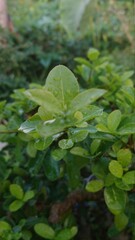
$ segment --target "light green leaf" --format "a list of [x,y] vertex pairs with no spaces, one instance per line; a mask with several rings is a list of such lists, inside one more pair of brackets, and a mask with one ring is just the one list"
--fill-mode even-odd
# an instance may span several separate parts
[[114,160],[112,160],[109,164],[109,169],[112,174],[116,177],[121,178],[123,174],[123,169],[121,165],[118,161]]
[[98,149],[100,145],[101,141],[100,139],[94,139],[91,144],[90,148],[91,154],[94,154]]
[[127,216],[123,213],[120,214],[115,216],[114,221],[116,228],[120,231],[122,231],[127,225],[129,220]]
[[108,115],[107,122],[109,130],[113,132],[116,130],[119,125],[121,121],[121,112],[118,110],[116,110],[114,111]]
[[21,208],[24,204],[24,202],[20,200],[16,200],[12,202],[9,206],[9,211],[14,212],[15,212]]
[[35,196],[35,194],[33,190],[29,190],[31,191],[27,191],[24,195],[23,199],[21,199],[25,202],[26,202],[31,199]]
[[134,134],[135,132],[135,123],[131,123],[127,124],[122,127],[118,129],[118,133],[121,135],[127,135]]
[[17,184],[11,184],[10,187],[10,193],[15,197],[18,199],[22,199],[24,194],[23,189]]
[[93,48],[90,48],[88,51],[87,55],[90,60],[93,61],[95,60],[99,57],[100,53],[97,49]]
[[97,192],[101,190],[104,186],[104,182],[101,180],[93,180],[89,182],[88,182],[86,186],[86,190],[90,192]]
[[73,226],[75,227],[70,228],[72,229],[68,228],[64,229],[59,232],[54,239],[55,240],[70,240],[71,239],[76,235],[78,230],[77,227]]
[[6,222],[4,221],[0,221],[0,236],[2,236],[3,232],[6,231],[10,231],[11,230],[11,226]]
[[44,89],[30,89],[32,90],[27,90],[25,93],[30,99],[31,100],[35,102],[39,105],[44,107],[44,108],[47,112],[51,112],[55,114],[60,114],[62,110],[62,107],[60,103],[54,95],[50,92]]
[[131,114],[130,114],[122,120],[119,127],[118,132],[120,135],[127,135],[134,134],[135,132],[135,113]]
[[64,149],[68,149],[72,147],[73,147],[74,144],[72,140],[70,139],[63,139],[61,140],[60,140],[58,144],[60,148]]
[[[72,72],[66,67],[62,65],[59,65],[52,69],[52,70],[49,74],[46,80],[45,89],[51,92],[55,97],[60,104],[61,102],[62,109],[66,111],[67,107],[71,101],[79,92],[79,86],[76,78]],[[55,104],[54,107],[55,109]],[[49,111],[49,108],[48,109]]]
[[125,184],[135,184],[135,170],[131,170],[133,171],[130,171],[125,174],[122,179]]
[[110,131],[109,130],[104,124],[100,123],[99,124],[98,123],[96,127],[98,131],[109,133]]
[[117,187],[112,186],[107,188],[104,191],[104,195],[105,201],[110,211],[115,215],[117,215],[124,211],[126,204],[126,198],[127,200],[126,193],[122,190],[118,189]]
[[82,109],[81,110],[81,111],[83,115],[83,121],[87,121],[95,118],[96,117],[101,116],[103,113],[103,109],[102,109],[98,107],[93,105],[90,105]]
[[45,239],[54,239],[55,235],[55,233],[53,229],[53,227],[52,229],[49,225],[42,223],[37,223],[34,227],[35,232],[41,237]]
[[72,113],[73,112],[80,110],[81,112],[81,109],[96,101],[96,100],[102,96],[106,93],[106,90],[100,89],[93,88],[86,90],[77,95],[71,102],[70,106],[69,107]]
[[71,154],[84,157],[88,157],[89,156],[89,152],[85,149],[81,147],[75,147],[71,149],[70,152]]
[[132,162],[132,154],[130,150],[131,149],[120,149],[117,153],[117,159],[123,167],[128,167]]
[[87,137],[89,132],[88,131],[88,130],[83,129],[85,130],[81,129],[78,128],[77,131],[75,128],[76,131],[73,132],[70,137],[71,138],[73,142],[80,142],[84,140],[85,138],[86,140],[86,136]]
[[47,121],[48,120],[53,119],[53,113],[48,111],[42,106],[41,105],[38,109],[38,114],[43,121]]
[[118,177],[115,181],[115,184],[117,188],[127,191],[129,191],[133,188],[133,184],[127,184],[122,180],[124,179],[118,179]]

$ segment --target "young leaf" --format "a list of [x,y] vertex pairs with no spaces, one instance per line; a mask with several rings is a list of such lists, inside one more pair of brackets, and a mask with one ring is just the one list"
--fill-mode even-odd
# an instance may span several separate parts
[[112,160],[109,164],[109,169],[112,174],[116,177],[121,178],[123,174],[123,169],[121,165],[118,161],[114,160]]
[[123,177],[122,179],[124,183],[129,184],[135,184],[135,170],[134,170],[127,172]]
[[26,202],[31,199],[35,196],[35,194],[33,190],[29,190],[31,191],[27,191],[24,195],[23,199],[21,199],[25,202]]
[[97,192],[101,190],[104,186],[104,185],[103,181],[99,180],[93,180],[89,182],[88,182],[86,186],[86,190],[90,192]]
[[122,190],[129,191],[133,188],[133,184],[127,184],[122,180],[124,179],[118,179],[118,177],[115,181],[115,183],[116,187]]
[[100,53],[97,49],[93,48],[90,48],[88,51],[87,55],[90,60],[93,61],[95,60],[99,57]]
[[35,232],[41,237],[45,239],[54,239],[55,235],[55,233],[53,229],[53,227],[52,229],[49,225],[42,223],[37,223],[34,227]]
[[127,225],[129,220],[127,216],[123,213],[116,215],[114,220],[115,224],[115,225],[119,231],[122,231]]
[[100,139],[94,139],[91,144],[90,149],[92,155],[97,151],[100,145],[101,141]]
[[71,229],[69,228],[64,229],[59,232],[54,239],[55,240],[69,240],[73,238],[77,233],[78,230],[77,227],[72,227]]
[[112,186],[107,188],[104,191],[104,195],[105,201],[110,211],[115,215],[117,215],[124,211],[126,203],[126,198],[127,200],[126,193],[122,190],[118,189],[117,187]]
[[120,161],[120,164],[124,167],[128,167],[132,162],[132,154],[130,150],[131,149],[120,149],[117,153],[117,159],[119,163]]
[[91,89],[86,90],[77,95],[71,102],[70,106],[69,107],[72,113],[73,112],[80,110],[81,112],[81,109],[96,101],[96,100],[102,96],[106,93],[106,90],[102,89],[91,88]]
[[121,121],[121,112],[118,110],[116,110],[111,113],[109,115],[107,119],[108,129],[109,127],[110,131],[114,132],[117,128],[119,125]]
[[0,221],[0,236],[2,236],[4,231],[10,231],[11,230],[11,226],[6,222],[4,221]]
[[64,149],[68,149],[72,147],[73,147],[74,144],[72,140],[70,139],[63,139],[61,140],[60,140],[58,144],[60,148]]
[[38,104],[38,105],[43,106],[46,111],[51,112],[56,114],[60,114],[62,110],[62,107],[60,103],[55,97],[52,93],[44,89],[29,89],[31,90],[27,90],[25,93],[29,98]]
[[59,65],[52,69],[52,70],[49,74],[46,80],[45,89],[51,92],[55,97],[59,103],[61,103],[63,110],[66,110],[66,108],[74,97],[79,93],[79,86],[76,78],[72,72],[66,67],[62,65]]
[[20,209],[24,204],[24,202],[20,200],[16,200],[12,202],[9,206],[9,211],[14,212]]
[[22,188],[17,184],[11,184],[10,187],[10,192],[15,198],[16,196],[16,198],[21,200],[23,197],[24,193]]
[[71,149],[70,152],[71,154],[84,157],[88,157],[89,156],[89,152],[85,149],[81,147],[75,147]]

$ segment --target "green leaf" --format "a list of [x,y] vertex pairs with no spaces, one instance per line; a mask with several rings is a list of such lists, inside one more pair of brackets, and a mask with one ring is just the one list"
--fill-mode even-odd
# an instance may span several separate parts
[[21,208],[24,204],[24,202],[20,200],[16,200],[12,202],[9,206],[9,211],[14,212],[15,212]]
[[41,136],[45,138],[51,137],[52,136],[58,133],[63,132],[66,127],[66,124],[62,118],[60,119],[61,118],[56,118],[58,119],[49,120],[39,124],[36,129],[37,129],[37,131],[40,135]]
[[15,198],[16,196],[16,198],[21,200],[23,198],[24,194],[23,189],[17,184],[11,184],[10,187],[10,192]]
[[122,190],[121,190],[114,186],[113,186],[106,188],[104,191],[104,195],[105,201],[110,211],[115,215],[117,215],[124,211],[126,204],[126,200],[127,198],[126,193]]
[[100,180],[93,180],[89,182],[88,182],[86,186],[86,190],[90,192],[97,192],[101,190],[104,186],[104,182]]
[[110,131],[109,130],[104,124],[100,123],[96,125],[97,130],[103,132],[109,133]]
[[53,119],[53,113],[48,111],[42,106],[41,105],[38,109],[38,114],[43,121],[47,121],[48,120]]
[[125,184],[135,184],[135,170],[131,170],[133,171],[130,171],[125,174],[122,179]]
[[100,139],[94,139],[91,144],[90,149],[92,155],[97,151],[100,145],[101,141]]
[[88,132],[87,128],[86,130],[84,129],[85,130],[81,129],[75,129],[74,133],[73,131],[71,135],[70,134],[70,138],[71,138],[73,142],[80,142],[84,140],[85,138],[86,140],[86,136],[87,137],[89,132]]
[[99,58],[100,53],[97,49],[93,48],[90,48],[88,51],[87,55],[90,60],[92,61],[97,60],[98,56]]
[[54,159],[53,158],[50,152],[49,151],[45,157],[44,162],[43,160],[43,165],[46,177],[51,181],[54,181],[58,179],[60,175],[60,169],[59,162]]
[[77,227],[73,226],[75,227],[70,228],[72,229],[68,228],[64,229],[59,232],[54,239],[55,240],[70,240],[71,239],[76,235],[78,230]]
[[44,108],[47,112],[51,112],[55,114],[60,114],[62,110],[62,107],[60,103],[54,95],[50,92],[44,89],[30,89],[32,90],[27,90],[25,93],[30,99],[31,100],[35,102],[39,105],[44,107]]
[[47,137],[49,138],[43,138],[37,139],[34,145],[34,146],[37,150],[41,150],[42,151],[50,146],[53,141],[53,138],[51,137]]
[[66,110],[67,108],[67,107],[71,101],[79,92],[79,86],[77,80],[72,72],[66,67],[62,65],[59,65],[52,69],[52,70],[49,74],[46,80],[45,88],[53,94],[59,103],[61,103],[63,110]]
[[0,221],[0,236],[2,236],[4,231],[11,231],[11,227],[8,223],[4,221]]
[[117,159],[120,164],[124,167],[128,167],[132,162],[132,154],[130,150],[131,149],[120,149],[117,153]]
[[111,113],[109,115],[107,119],[107,122],[109,130],[113,132],[116,130],[119,125],[121,121],[121,112],[118,110],[116,110]]
[[31,191],[27,191],[24,195],[23,199],[21,199],[25,202],[26,202],[31,199],[35,196],[35,194],[33,190],[29,190]]
[[64,158],[64,157],[67,153],[68,152],[64,149],[61,149],[60,148],[52,150],[51,155],[52,156],[54,160],[58,161]]
[[118,132],[120,135],[127,135],[134,134],[135,132],[135,114],[133,113],[134,114],[130,114],[122,120],[119,127]]
[[129,220],[127,216],[123,213],[120,214],[115,216],[114,221],[116,228],[120,231],[122,231],[127,225]]
[[109,169],[110,171],[115,177],[120,178],[122,177],[123,173],[123,169],[121,165],[118,161],[114,160],[112,160],[109,164]]
[[52,229],[49,225],[42,223],[37,223],[34,227],[35,232],[41,237],[45,239],[54,239],[55,235],[55,233],[53,229],[53,227]]
[[72,140],[70,139],[63,139],[61,140],[60,140],[58,144],[60,148],[64,149],[68,149],[72,147],[73,147],[74,144]]
[[70,152],[71,154],[84,157],[88,157],[89,156],[89,152],[85,149],[81,147],[75,147],[71,149]]
[[83,115],[83,121],[87,121],[95,118],[96,117],[101,116],[103,113],[103,109],[102,109],[98,107],[93,105],[90,105],[86,107],[82,109],[81,108],[81,112]]
[[41,120],[38,115],[35,115],[33,116],[27,120],[23,123],[21,125],[19,129],[21,131],[22,131],[27,134],[32,132],[35,131],[36,127],[41,121]]
[[[110,187],[112,184],[113,186],[113,184],[115,180],[114,174],[113,176],[111,173],[108,173],[105,178],[105,185],[106,187]],[[119,179],[118,178],[118,180],[119,180]]]
[[69,107],[72,113],[73,112],[80,110],[81,112],[81,109],[96,101],[96,100],[102,96],[106,93],[106,90],[100,89],[93,88],[86,90],[77,95],[71,102],[70,106]]
[[133,184],[127,184],[122,180],[124,179],[118,179],[118,177],[115,181],[115,184],[117,188],[127,191],[129,191],[133,188]]
[[30,143],[29,141],[26,149],[28,155],[33,158],[36,156],[37,150],[34,145],[35,144],[34,141],[30,141]]

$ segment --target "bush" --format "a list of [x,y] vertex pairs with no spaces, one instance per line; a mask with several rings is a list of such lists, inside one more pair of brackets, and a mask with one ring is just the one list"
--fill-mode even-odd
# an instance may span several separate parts
[[104,237],[104,239],[112,239],[124,231],[126,235],[134,240],[135,234],[134,229],[135,215],[134,211],[135,197],[134,189],[135,183],[134,139],[135,135],[135,118],[134,107],[135,103],[133,82],[131,78],[133,72],[122,73],[122,69],[111,63],[108,57],[99,57],[100,53],[95,49],[89,49],[86,59],[80,58],[76,60],[81,64],[77,67],[77,71],[84,79],[86,89],[80,87],[74,75],[67,67],[60,65],[52,69],[47,78],[44,86],[37,84],[30,84],[30,89],[17,89],[11,96],[13,101],[7,104],[4,100],[0,104],[1,115],[0,134],[0,139],[2,143],[0,155],[0,181],[1,203],[0,236],[2,240],[36,239],[53,239],[57,240],[80,239],[98,239]]

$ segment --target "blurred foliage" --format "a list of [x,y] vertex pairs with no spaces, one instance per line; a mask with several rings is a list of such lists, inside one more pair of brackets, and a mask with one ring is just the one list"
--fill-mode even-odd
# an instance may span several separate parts
[[[132,41],[133,26],[132,15],[133,3],[130,1],[116,1],[112,8],[111,1],[106,1],[106,0],[90,2],[90,15],[83,13],[83,24],[87,23],[88,29],[85,37],[81,38],[74,29],[73,33],[77,33],[77,36],[73,38],[69,38],[69,35],[65,32],[61,22],[62,18],[60,8],[61,0],[41,0],[37,1],[31,0],[8,0],[9,12],[15,28],[15,33],[10,34],[6,33],[3,33],[6,40],[6,47],[0,46],[0,81],[1,85],[0,96],[3,99],[8,96],[11,91],[15,88],[27,86],[29,82],[38,82],[43,83],[44,79],[51,68],[60,63],[64,64],[74,70],[75,65],[73,59],[76,56],[85,56],[87,49],[91,46],[95,47],[107,54],[114,56],[116,63],[124,65],[125,69],[134,68],[134,52],[132,43],[129,43],[129,34]],[[70,8],[73,8],[73,12],[76,11],[75,7],[69,5],[69,11],[62,14],[66,14],[70,13]],[[119,17],[119,11],[122,12],[122,16],[123,22]],[[72,32],[72,23],[70,26]],[[82,31],[80,27],[78,31]],[[79,26],[80,22],[76,24]],[[87,20],[89,16],[89,22]],[[68,14],[65,20],[66,21]]]

